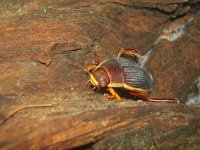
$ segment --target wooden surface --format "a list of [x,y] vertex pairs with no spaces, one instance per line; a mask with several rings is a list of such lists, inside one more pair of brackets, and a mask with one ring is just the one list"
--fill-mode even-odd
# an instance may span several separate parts
[[[7,123],[13,119],[12,118],[0,126],[1,130],[1,148],[4,149],[48,149],[70,149],[74,148],[93,149],[131,149],[133,148],[138,149],[142,148],[149,149],[195,149],[199,148],[200,128],[200,108],[190,107],[181,104],[153,103],[149,103],[137,102],[134,107],[123,107],[106,109],[95,111],[90,111],[79,114],[69,118],[66,114],[58,115],[54,116],[51,120],[44,122],[35,121],[37,125],[34,130],[30,130],[29,135],[23,133],[23,129],[17,125],[11,134],[9,129],[5,127]],[[3,134],[9,134],[11,140],[9,144],[5,142],[9,139],[2,140]],[[34,124],[26,124],[26,128],[30,127],[34,129]],[[21,124],[24,125],[22,118],[14,118],[22,121]],[[27,114],[34,110],[30,108]]]
[[[11,0],[7,1],[0,1],[0,149],[35,149],[122,149],[196,149],[200,149],[200,108],[183,105],[190,93],[198,94],[195,80],[200,76],[199,41],[200,37],[199,26],[200,22],[199,7],[199,0],[192,1],[188,0],[148,0],[133,1],[129,0],[101,0],[97,1],[91,0],[80,1],[64,0],[27,0]],[[93,51],[96,52],[100,61],[117,55],[121,48],[130,48],[139,49],[142,54],[147,54],[144,65],[153,76],[155,85],[152,89],[152,96],[177,97],[182,104],[158,103],[151,103],[133,100],[134,98],[124,95],[121,101],[110,101],[103,95],[109,93],[105,90],[99,91],[93,90],[88,82],[89,76],[84,71],[83,67],[75,59],[90,66],[93,62]]]

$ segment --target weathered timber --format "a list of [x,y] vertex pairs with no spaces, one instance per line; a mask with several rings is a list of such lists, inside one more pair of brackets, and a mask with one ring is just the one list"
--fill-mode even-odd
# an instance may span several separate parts
[[0,149],[200,149],[200,128],[200,107],[189,107],[182,104],[152,103],[137,101],[122,97],[122,102],[109,101],[104,97],[103,92],[93,91],[87,83],[88,78],[78,61],[90,65],[93,61],[93,51],[97,52],[99,60],[104,60],[117,54],[121,48],[137,48],[145,55],[144,65],[148,64],[147,68],[154,77],[154,96],[169,97],[167,96],[178,97],[181,102],[185,102],[189,93],[198,91],[194,82],[200,75],[199,42],[200,36],[199,27],[200,21],[199,0],[126,0],[101,0],[97,1],[91,0],[80,1],[62,0],[55,1],[49,0],[42,1],[38,0],[30,1],[22,0],[0,1],[0,118]]
[[[139,149],[143,148],[148,149],[163,149],[192,148],[196,148],[200,146],[199,140],[200,136],[200,108],[190,107],[180,104],[154,103],[148,103],[143,106],[104,109],[102,110],[85,112],[69,118],[55,119],[55,118],[49,122],[40,124],[37,130],[31,131],[31,138],[27,135],[20,135],[17,125],[14,134],[18,134],[19,137],[10,143],[1,143],[1,149],[17,149],[15,148],[24,149],[67,149],[77,148],[104,149],[114,149],[118,148],[123,149]],[[5,124],[0,127],[2,129]],[[28,123],[27,126],[31,126]]]

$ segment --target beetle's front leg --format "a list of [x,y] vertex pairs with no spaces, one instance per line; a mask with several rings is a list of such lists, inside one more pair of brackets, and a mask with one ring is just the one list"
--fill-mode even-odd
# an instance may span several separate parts
[[96,68],[98,66],[94,65],[92,65],[88,67],[85,69],[89,72]]
[[120,100],[121,99],[119,95],[117,93],[112,87],[108,87],[108,91],[109,91],[111,95],[107,95],[105,96],[109,99],[113,99],[114,98],[118,100]]

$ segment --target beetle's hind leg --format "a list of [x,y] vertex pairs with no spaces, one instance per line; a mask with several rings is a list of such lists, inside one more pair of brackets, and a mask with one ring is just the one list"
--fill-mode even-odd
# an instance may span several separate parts
[[109,99],[115,99],[120,100],[121,99],[117,92],[111,87],[108,87],[108,91],[109,91],[111,95],[107,95],[105,96]]
[[132,95],[137,97],[144,101],[148,101],[150,99],[146,98],[148,97],[140,93],[132,91],[128,92]]
[[134,61],[138,62],[141,56],[141,54],[138,50],[130,48],[128,48],[120,50],[119,54],[118,52],[118,57],[121,57],[126,56],[131,57]]

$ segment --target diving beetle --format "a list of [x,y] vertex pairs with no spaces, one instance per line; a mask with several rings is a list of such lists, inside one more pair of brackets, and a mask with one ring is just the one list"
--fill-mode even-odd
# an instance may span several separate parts
[[124,89],[128,91],[131,95],[141,98],[142,100],[149,101],[166,101],[177,100],[173,98],[150,98],[150,91],[152,86],[153,80],[152,75],[139,65],[138,62],[141,56],[141,53],[137,50],[130,48],[126,48],[128,49],[124,49],[119,52],[117,57],[112,57],[102,62],[98,63],[95,64],[88,67],[86,67],[86,72],[87,71],[90,77],[90,81],[93,86],[99,89],[103,88],[107,88],[107,89],[110,93],[110,95],[105,95],[110,99],[115,99],[119,100],[121,99],[119,95],[116,91],[115,89],[118,88]]

